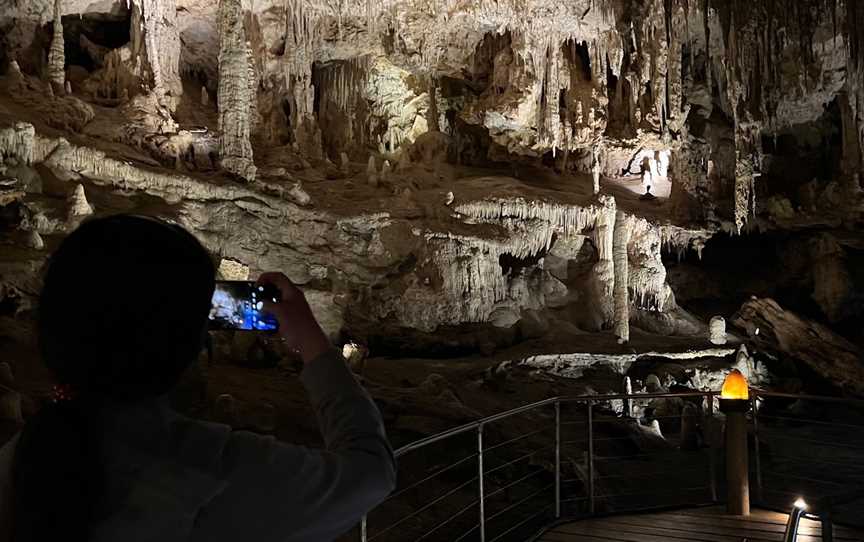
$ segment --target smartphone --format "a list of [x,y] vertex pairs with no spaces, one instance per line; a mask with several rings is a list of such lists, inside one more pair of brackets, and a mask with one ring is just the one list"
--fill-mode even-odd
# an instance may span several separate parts
[[209,328],[215,330],[274,331],[278,329],[278,323],[274,316],[266,313],[262,310],[264,300],[278,302],[279,294],[272,286],[260,286],[253,282],[247,281],[216,281],[209,317]]

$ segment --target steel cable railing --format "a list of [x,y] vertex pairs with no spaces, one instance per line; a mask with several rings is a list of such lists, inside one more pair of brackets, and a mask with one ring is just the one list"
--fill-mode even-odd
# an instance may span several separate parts
[[[646,478],[668,476],[677,468],[652,473],[637,471],[646,468],[644,458],[670,457],[676,462],[678,473],[688,474],[677,493],[702,490],[709,501],[715,494],[713,454],[705,454],[705,447],[693,452],[712,465],[689,465],[689,453],[683,454],[672,446],[641,453],[639,439],[651,439],[651,432],[643,436],[640,422],[623,415],[610,415],[612,401],[626,401],[631,405],[647,404],[654,401],[697,401],[703,413],[702,424],[706,424],[708,413],[713,413],[714,391],[698,392],[554,397],[469,423],[407,445],[395,451],[401,462],[422,450],[440,460],[430,472],[423,472],[405,487],[400,488],[360,524],[360,539],[364,542],[391,540],[441,540],[493,542],[508,538],[525,539],[543,525],[562,517],[593,514],[600,508],[605,511],[641,508],[633,505],[631,498],[652,494],[663,504],[663,497],[677,492],[667,487],[647,492],[635,491]],[[416,506],[406,505],[403,510],[386,509],[392,503],[422,492],[430,498],[415,498]],[[629,475],[611,472],[601,463],[614,459],[616,471],[631,463],[634,471]],[[680,426],[681,416],[652,416],[653,420]],[[702,472],[710,478],[704,485],[692,487],[693,473]],[[454,450],[452,444],[460,435],[466,437],[459,450]],[[615,456],[611,450],[622,444],[627,452]],[[474,435],[473,450],[465,450],[470,433]],[[436,444],[449,444],[445,450],[431,450]],[[442,464],[443,460],[457,452],[457,459]],[[447,489],[422,489],[433,484]],[[457,473],[462,479],[452,480]]]
[[[397,450],[396,455],[414,477],[360,523],[361,542],[397,540],[440,540],[494,542],[508,539],[522,540],[557,519],[717,502],[720,437],[715,411],[716,391],[697,392],[554,397],[472,422],[412,443]],[[864,472],[859,459],[864,456],[864,424],[853,423],[864,418],[864,401],[769,392],[751,390],[752,479],[758,505],[784,511],[797,496],[835,509],[828,512],[842,518],[840,489],[864,483]],[[782,404],[794,401],[842,410],[847,418],[828,421],[791,412]],[[640,412],[679,410],[680,414],[648,416],[644,419],[614,413],[612,406],[617,400]],[[700,439],[685,439],[685,426],[692,432],[696,423]],[[427,470],[416,466],[431,458],[436,459]],[[647,425],[658,421],[662,436]],[[684,401],[697,407],[685,414]]]
[[[853,423],[859,419],[864,420],[864,400],[751,390],[753,407],[751,411],[754,456],[751,477],[754,481],[756,501],[760,506],[781,511],[787,511],[794,500],[800,499],[818,508],[818,512],[833,516],[838,522],[859,526],[864,525],[862,514],[864,510],[864,468],[860,459],[864,456],[864,423]],[[822,419],[815,419],[816,412],[824,410]],[[851,492],[854,497],[845,498]]]

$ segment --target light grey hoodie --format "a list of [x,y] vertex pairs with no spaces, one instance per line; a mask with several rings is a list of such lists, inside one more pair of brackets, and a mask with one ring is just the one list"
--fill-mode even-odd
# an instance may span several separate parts
[[[170,410],[160,400],[112,411],[108,417],[105,440],[108,478],[108,498],[115,513],[94,528],[93,542],[173,542],[188,541],[323,542],[332,540],[354,526],[363,514],[382,501],[395,487],[395,463],[377,407],[353,376],[338,353],[331,351],[308,364],[301,375],[327,446],[321,450],[287,444],[249,432],[231,430],[228,426],[189,419]],[[8,542],[10,526],[11,469],[17,436],[0,450],[0,542]]]

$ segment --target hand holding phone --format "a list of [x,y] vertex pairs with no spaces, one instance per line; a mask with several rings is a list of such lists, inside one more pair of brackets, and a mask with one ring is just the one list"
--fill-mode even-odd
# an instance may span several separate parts
[[278,293],[275,297],[271,296],[265,299],[262,307],[263,311],[273,316],[278,322],[279,332],[289,348],[297,350],[305,363],[312,361],[331,348],[332,346],[314,316],[302,292],[283,273],[264,273],[257,282],[258,287],[271,288]]

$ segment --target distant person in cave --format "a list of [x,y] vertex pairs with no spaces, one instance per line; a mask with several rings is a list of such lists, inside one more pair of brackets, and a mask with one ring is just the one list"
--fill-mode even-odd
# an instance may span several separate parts
[[60,382],[51,404],[29,421],[22,432],[0,450],[0,542],[73,541],[327,541],[349,530],[366,512],[385,498],[394,487],[394,460],[378,410],[323,334],[302,293],[283,274],[265,273],[258,282],[279,288],[282,300],[265,306],[279,321],[282,339],[301,356],[305,364],[302,376],[326,443],[326,450],[307,449],[222,425],[189,419],[169,409],[165,398],[204,346],[215,272],[210,256],[193,236],[180,228],[148,218],[123,215],[89,221],[67,237],[50,259],[39,304],[38,329],[43,361]]

